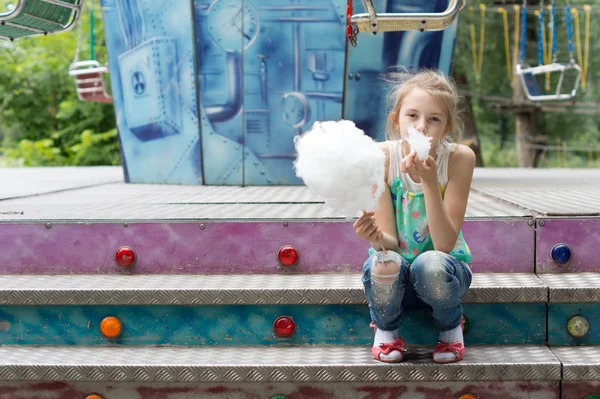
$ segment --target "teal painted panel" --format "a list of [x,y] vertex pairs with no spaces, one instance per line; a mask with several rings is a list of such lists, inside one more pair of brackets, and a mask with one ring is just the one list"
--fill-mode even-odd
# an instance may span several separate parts
[[[596,345],[600,344],[600,308],[600,304],[589,303],[591,304],[549,304],[548,327],[549,345]],[[571,316],[580,315],[585,317],[588,321],[590,325],[590,330],[588,334],[581,338],[575,338],[570,335],[567,330],[567,322]]]
[[[361,305],[292,305],[276,306],[234,305],[228,306],[12,306],[0,307],[0,344],[49,345],[200,345],[251,345],[304,344],[367,345],[372,342],[373,332],[369,325],[370,319],[367,306]],[[545,341],[546,309],[544,304],[470,304],[464,306],[465,312],[471,323],[471,329],[465,337],[468,344],[541,344]],[[433,345],[438,337],[434,324],[426,311],[408,312],[400,333],[410,345]],[[278,339],[272,332],[273,320],[282,315],[291,316],[298,325],[295,334],[289,339]],[[122,335],[114,340],[105,339],[99,332],[99,324],[105,316],[117,316],[124,324]]]

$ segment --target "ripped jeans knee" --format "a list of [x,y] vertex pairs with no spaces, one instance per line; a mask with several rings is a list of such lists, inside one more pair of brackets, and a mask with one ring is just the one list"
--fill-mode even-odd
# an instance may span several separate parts
[[380,251],[372,255],[365,263],[363,270],[363,282],[370,309],[373,322],[382,330],[391,330],[397,328],[400,323],[402,310],[401,305],[404,294],[404,288],[406,284],[408,272],[408,266],[405,260],[397,253],[393,251],[387,251],[387,253]]
[[399,256],[396,252],[388,251],[387,254],[380,252],[376,253],[372,260],[371,275],[371,287],[374,301],[380,305],[382,304],[389,303],[394,289],[397,285],[399,278],[401,267],[401,260],[391,254],[395,254]]

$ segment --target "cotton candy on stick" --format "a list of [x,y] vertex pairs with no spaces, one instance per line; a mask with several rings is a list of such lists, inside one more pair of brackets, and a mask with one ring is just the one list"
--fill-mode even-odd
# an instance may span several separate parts
[[410,144],[411,150],[416,152],[417,159],[422,161],[428,159],[429,154],[431,147],[431,137],[427,137],[417,129],[411,124],[408,128],[408,136],[406,141]]
[[342,212],[348,216],[354,216],[360,211],[364,212],[377,209],[379,199],[384,190],[384,178],[385,156],[377,144],[361,130],[356,127],[353,121],[341,120],[337,121],[316,122],[310,130],[303,134],[296,137],[294,141],[297,153],[297,158],[294,164],[296,175],[303,180],[310,190],[324,199],[325,203],[333,208]]

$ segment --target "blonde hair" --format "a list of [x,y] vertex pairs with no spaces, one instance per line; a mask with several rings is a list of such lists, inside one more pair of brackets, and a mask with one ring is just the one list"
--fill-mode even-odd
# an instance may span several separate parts
[[439,72],[434,70],[423,70],[417,73],[403,72],[392,72],[385,75],[384,80],[393,85],[389,95],[389,103],[391,111],[389,112],[386,124],[386,137],[390,140],[396,140],[400,138],[400,133],[398,129],[398,117],[404,98],[415,88],[419,88],[427,92],[442,103],[447,117],[446,135],[442,140],[451,141],[459,141],[462,137],[464,127],[464,123],[460,117],[460,104],[461,100],[454,82]]

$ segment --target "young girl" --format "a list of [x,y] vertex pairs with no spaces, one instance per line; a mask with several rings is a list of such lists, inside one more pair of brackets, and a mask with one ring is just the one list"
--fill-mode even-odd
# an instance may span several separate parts
[[[388,117],[388,137],[393,139],[380,144],[386,156],[386,186],[377,211],[363,214],[354,225],[356,234],[372,243],[371,255],[364,265],[362,278],[370,309],[375,336],[372,352],[375,359],[386,362],[400,362],[403,356],[404,342],[397,334],[404,310],[428,307],[439,330],[438,342],[433,352],[433,361],[440,363],[458,362],[465,353],[462,328],[462,309],[460,298],[466,294],[471,283],[472,274],[467,264],[471,259],[470,251],[462,236],[461,229],[466,209],[475,163],[475,153],[467,146],[454,144],[451,140],[460,138],[461,123],[458,117],[458,96],[455,86],[439,73],[425,70],[414,75],[397,86],[392,94],[393,108]],[[419,161],[405,140],[410,124],[431,139],[431,150],[427,160]]]

